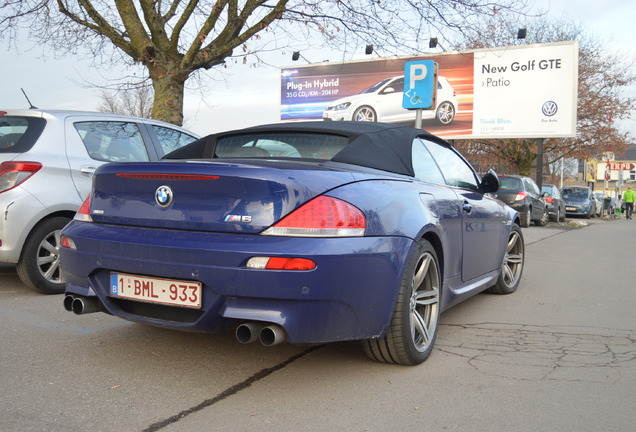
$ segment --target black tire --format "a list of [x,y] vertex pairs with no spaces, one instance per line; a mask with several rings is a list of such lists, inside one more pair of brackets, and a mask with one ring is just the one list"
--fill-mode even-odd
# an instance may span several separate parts
[[20,259],[16,267],[17,272],[20,278],[25,285],[44,294],[55,294],[64,293],[65,285],[61,277],[59,263],[60,231],[71,219],[64,217],[53,217],[38,224],[29,235],[24,245]]
[[407,365],[417,365],[426,360],[431,354],[437,334],[439,320],[442,280],[436,252],[428,241],[422,240],[413,248],[403,276],[393,314],[389,327],[384,338],[380,339],[371,339],[362,341],[363,348],[368,357],[375,361]]
[[521,227],[526,228],[530,227],[532,209],[528,208],[527,212],[524,214],[520,214],[520,219]]
[[360,107],[354,112],[352,120],[355,121],[373,122],[377,121],[377,115],[375,111],[372,107],[364,105]]
[[522,275],[524,265],[525,251],[525,246],[523,236],[520,227],[513,223],[512,228],[507,244],[500,275],[496,283],[487,291],[494,294],[510,294],[516,291]]
[[441,103],[438,107],[436,111],[436,119],[438,123],[442,125],[446,125],[450,124],[453,120],[455,116],[455,109],[452,103],[446,101]]
[[535,225],[540,226],[544,226],[548,223],[549,219],[549,213],[547,209],[544,209],[541,219],[535,220]]

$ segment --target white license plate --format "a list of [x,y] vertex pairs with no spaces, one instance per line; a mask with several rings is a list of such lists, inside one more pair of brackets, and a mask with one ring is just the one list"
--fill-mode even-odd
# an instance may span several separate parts
[[566,211],[576,211],[576,208],[572,207],[566,207]]
[[201,301],[202,287],[200,282],[164,279],[120,273],[111,273],[110,294],[115,297],[119,297],[147,302],[200,309],[201,307]]

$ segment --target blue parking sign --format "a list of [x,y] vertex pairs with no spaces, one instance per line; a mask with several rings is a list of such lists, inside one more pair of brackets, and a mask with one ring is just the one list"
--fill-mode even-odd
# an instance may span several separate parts
[[435,107],[435,98],[437,79],[437,64],[432,60],[418,60],[404,63],[404,91],[402,105],[404,109],[430,109]]

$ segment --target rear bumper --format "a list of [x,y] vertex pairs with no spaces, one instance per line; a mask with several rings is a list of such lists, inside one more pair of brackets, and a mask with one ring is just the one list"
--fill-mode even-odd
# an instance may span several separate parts
[[524,202],[514,202],[507,204],[507,205],[517,211],[520,215],[524,215],[528,212],[529,208],[529,206]]
[[[73,222],[63,232],[77,244],[77,250],[63,249],[61,255],[62,271],[67,284],[67,294],[98,298],[108,312],[127,320],[185,331],[215,332],[249,320],[278,324],[286,330],[289,343],[317,343],[330,341],[364,339],[382,336],[391,318],[406,258],[413,240],[402,237],[304,238],[171,231],[165,230],[121,227],[89,223]],[[110,290],[110,271],[174,279],[199,281],[203,283],[202,308],[198,310],[140,302],[111,297]],[[311,258],[318,266],[310,271],[257,270],[245,267],[247,260],[255,256],[282,256]]]

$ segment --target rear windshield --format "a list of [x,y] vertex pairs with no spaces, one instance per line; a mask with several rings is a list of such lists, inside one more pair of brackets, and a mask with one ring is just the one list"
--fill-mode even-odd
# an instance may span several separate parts
[[41,134],[46,124],[46,120],[41,118],[29,117],[24,117],[2,116],[0,119],[0,153],[22,153],[31,149]]
[[512,177],[499,177],[500,185],[499,191],[506,190],[515,191],[519,191],[523,190],[522,183],[520,179]]
[[220,158],[301,158],[325,160],[330,160],[348,144],[348,138],[343,136],[329,134],[309,133],[299,133],[295,132],[285,133],[272,133],[236,135],[221,138],[217,141],[215,149],[215,157]]

